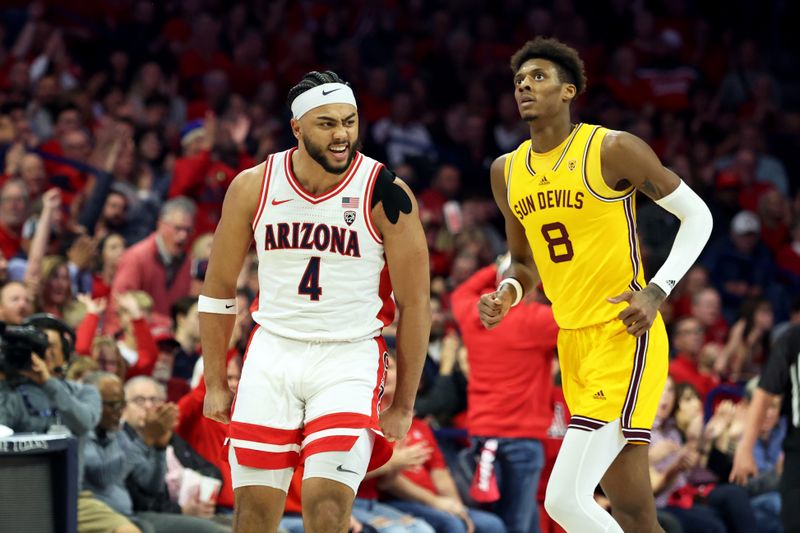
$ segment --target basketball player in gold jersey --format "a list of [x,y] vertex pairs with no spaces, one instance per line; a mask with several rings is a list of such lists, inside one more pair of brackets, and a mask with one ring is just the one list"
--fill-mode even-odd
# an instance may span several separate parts
[[[660,532],[649,476],[647,443],[668,369],[668,340],[658,307],[697,258],[711,233],[712,219],[707,206],[676,174],[664,167],[648,145],[632,134],[570,121],[570,104],[586,85],[583,64],[575,50],[555,40],[539,38],[524,45],[511,59],[516,99],[521,116],[530,126],[531,139],[521,144],[518,149],[497,159],[490,170],[494,198],[503,213],[512,263],[495,292],[482,297],[478,306],[484,326],[492,328],[541,280],[560,328],[558,346],[564,392],[572,417],[547,488],[545,509],[568,532]],[[638,189],[682,221],[670,254],[659,272],[646,283],[636,233],[635,195]],[[599,482],[612,504],[613,518],[594,501],[593,492]]]

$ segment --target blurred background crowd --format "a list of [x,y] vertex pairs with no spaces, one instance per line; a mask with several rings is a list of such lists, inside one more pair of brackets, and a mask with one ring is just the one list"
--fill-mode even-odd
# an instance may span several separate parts
[[[431,254],[433,331],[416,413],[422,428],[406,444],[397,471],[421,484],[432,497],[417,499],[381,483],[366,500],[412,500],[445,515],[459,516],[465,505],[494,509],[506,525],[472,517],[478,530],[535,531],[552,527],[544,513],[503,504],[513,491],[536,499],[570,417],[559,395],[555,324],[543,293],[530,295],[502,336],[480,329],[474,309],[479,294],[492,290],[505,247],[501,218],[491,196],[488,177],[492,159],[515,148],[529,133],[516,108],[508,59],[519,46],[535,36],[554,36],[576,48],[585,62],[590,89],[574,105],[575,120],[628,130],[647,141],[663,161],[700,194],[715,214],[712,242],[661,310],[671,332],[671,374],[651,451],[653,481],[664,525],[672,531],[746,531],[747,513],[758,518],[758,531],[780,531],[776,482],[781,463],[780,441],[786,425],[776,405],[763,429],[763,479],[746,490],[726,484],[730,461],[747,415],[747,387],[770,354],[771,342],[783,331],[800,323],[800,194],[795,177],[800,170],[800,72],[796,55],[798,4],[788,2],[655,0],[335,1],[102,0],[10,2],[0,8],[0,319],[9,324],[31,324],[47,332],[52,344],[27,377],[0,373],[0,393],[11,397],[32,386],[55,411],[25,409],[49,423],[17,422],[17,431],[45,430],[54,421],[85,440],[82,488],[145,531],[163,531],[163,515],[192,516],[215,531],[229,529],[232,492],[220,450],[224,429],[201,417],[203,388],[196,303],[226,188],[236,174],[293,145],[285,102],[286,91],[310,70],[333,70],[352,85],[358,101],[363,152],[387,163],[416,192]],[[647,273],[653,274],[669,252],[679,221],[639,194],[638,226]],[[252,324],[248,311],[259,289],[254,253],[239,276],[239,313],[229,356],[229,379],[234,389]],[[423,531],[439,519],[402,502],[392,507],[401,518],[383,523],[363,514],[356,528]],[[180,485],[201,486],[185,469],[223,482],[218,496],[209,499]],[[502,446],[529,446],[530,464],[500,461]],[[511,469],[527,469],[535,476],[511,480]],[[467,519],[435,530],[459,531]],[[125,452],[111,458],[110,445]]]

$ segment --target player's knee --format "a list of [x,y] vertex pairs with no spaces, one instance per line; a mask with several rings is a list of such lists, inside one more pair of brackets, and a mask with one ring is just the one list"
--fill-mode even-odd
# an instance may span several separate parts
[[304,498],[304,515],[310,518],[312,522],[318,526],[315,530],[324,531],[333,531],[338,524],[346,523],[349,519],[351,510],[350,502],[336,494],[320,494],[312,498]]
[[565,515],[574,513],[577,508],[577,494],[572,490],[568,490],[565,484],[559,483],[552,476],[548,484],[545,497],[544,505],[545,509],[550,516],[557,520]]

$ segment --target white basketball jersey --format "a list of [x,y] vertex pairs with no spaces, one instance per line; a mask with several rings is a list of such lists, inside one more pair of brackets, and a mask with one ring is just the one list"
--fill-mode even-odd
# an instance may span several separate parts
[[259,263],[259,305],[253,316],[256,323],[273,334],[293,339],[322,342],[355,341],[376,336],[394,318],[394,305],[382,241],[371,220],[371,202],[374,185],[382,164],[357,152],[347,173],[335,189],[316,197],[305,191],[294,175],[291,163],[293,149],[270,155],[266,164],[259,205],[253,225]]

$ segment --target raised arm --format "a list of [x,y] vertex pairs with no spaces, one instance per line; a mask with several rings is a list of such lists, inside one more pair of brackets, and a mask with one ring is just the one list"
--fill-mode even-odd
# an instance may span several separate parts
[[627,327],[629,333],[637,337],[643,335],[653,323],[659,306],[700,255],[711,233],[713,220],[709,209],[700,197],[673,172],[664,166],[650,147],[638,137],[625,132],[609,132],[603,140],[601,151],[602,174],[605,181],[612,189],[621,190],[631,185],[650,197],[661,207],[680,219],[681,224],[670,253],[663,265],[641,292],[628,291],[608,299],[611,303],[630,302],[629,306],[620,313],[619,317]]
[[429,260],[427,246],[415,199],[407,184],[383,170],[377,181],[373,195],[377,201],[372,210],[373,220],[383,239],[384,249],[392,286],[400,315],[397,333],[397,388],[392,406],[381,414],[381,427],[388,440],[401,440],[410,427],[414,402],[427,349],[431,322]]
[[198,305],[205,380],[207,389],[203,415],[223,423],[228,423],[232,398],[227,382],[225,358],[236,317],[236,282],[246,255],[253,239],[252,223],[260,200],[260,191],[264,168],[263,164],[244,171],[233,180],[225,196],[221,218],[215,233],[207,271]]
[[505,316],[510,308],[521,300],[525,293],[530,292],[538,283],[540,279],[524,228],[512,212],[507,200],[507,189],[505,177],[505,163],[506,155],[497,158],[492,164],[490,174],[492,191],[495,201],[504,217],[507,243],[511,260],[510,266],[503,274],[504,278],[496,291],[482,296],[477,304],[481,320],[485,327],[490,329],[496,326]]

